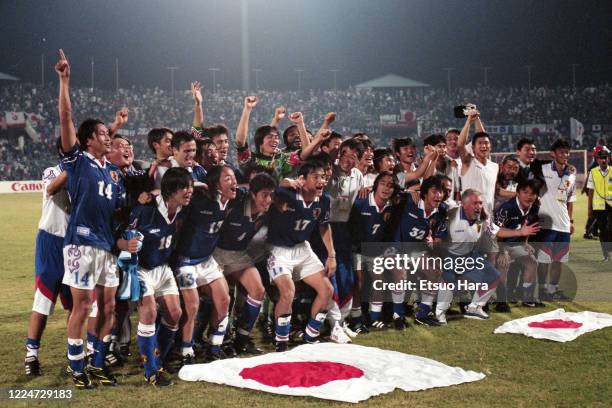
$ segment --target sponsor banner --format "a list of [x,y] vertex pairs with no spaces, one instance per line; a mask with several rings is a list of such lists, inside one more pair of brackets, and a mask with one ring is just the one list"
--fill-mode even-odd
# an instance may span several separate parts
[[5,111],[5,122],[7,127],[24,127],[26,123],[26,113],[24,112],[13,112]]
[[398,115],[394,114],[381,114],[380,116],[380,120],[381,124],[396,124],[398,121]]
[[487,129],[486,129],[489,134],[512,134],[513,132],[513,126],[511,125],[494,125],[492,126],[487,126]]
[[21,181],[0,181],[0,194],[7,193],[22,193],[43,192],[43,182],[40,180],[23,180]]

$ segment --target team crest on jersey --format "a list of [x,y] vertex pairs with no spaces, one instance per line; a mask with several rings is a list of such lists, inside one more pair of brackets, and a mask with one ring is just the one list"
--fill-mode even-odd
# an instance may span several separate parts
[[112,179],[115,183],[119,182],[119,176],[117,172],[115,171],[110,171],[110,175]]
[[477,224],[476,226],[477,228],[477,232],[480,233],[482,228],[482,225],[481,224]]
[[570,184],[571,184],[569,180],[566,180],[565,183],[566,188],[569,188]]
[[313,217],[316,219],[318,219],[321,214],[321,210],[320,208],[317,208],[313,209]]
[[130,224],[129,225],[128,229],[136,229],[136,227],[138,224],[138,218],[135,218],[133,222]]

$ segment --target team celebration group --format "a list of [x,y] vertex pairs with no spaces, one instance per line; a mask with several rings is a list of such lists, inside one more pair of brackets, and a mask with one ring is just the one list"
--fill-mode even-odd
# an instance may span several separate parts
[[[131,334],[130,314],[137,314],[137,343],[146,381],[155,386],[172,385],[173,364],[185,365],[263,352],[251,339],[252,328],[260,320],[263,334],[281,353],[294,343],[317,343],[329,330],[329,341],[345,343],[372,330],[407,329],[409,314],[414,323],[434,327],[447,325],[447,312],[460,295],[446,286],[428,285],[412,294],[404,290],[376,291],[371,286],[373,258],[397,255],[397,244],[408,244],[410,256],[461,259],[462,268],[419,267],[416,271],[395,268],[373,278],[391,283],[406,280],[440,283],[473,282],[481,285],[460,308],[465,318],[486,320],[493,295],[496,312],[510,312],[510,303],[518,296],[522,307],[538,308],[546,301],[567,298],[559,288],[562,264],[568,260],[573,204],[576,199],[576,170],[568,163],[570,144],[561,138],[550,147],[551,160],[537,160],[535,141],[525,138],[498,164],[490,160],[491,142],[475,105],[464,106],[465,126],[425,137],[421,153],[411,138],[393,139],[391,146],[374,146],[366,134],[342,135],[331,130],[336,114],[328,112],[318,130],[307,130],[302,113],[277,107],[270,124],[257,127],[249,143],[249,117],[259,102],[256,96],[247,96],[234,138],[224,125],[205,126],[200,83],[191,83],[194,109],[193,129],[175,132],[163,127],[150,130],[147,140],[155,159],[148,163],[135,160],[130,141],[119,133],[129,116],[127,107],[119,111],[109,128],[99,119],[87,119],[74,128],[70,96],[70,66],[62,50],[55,68],[59,78],[59,110],[61,137],[58,141],[59,164],[44,171],[43,213],[36,241],[36,289],[26,343],[25,371],[29,375],[42,375],[39,353],[44,327],[58,297],[70,312],[67,324],[67,371],[79,389],[118,385],[111,369],[128,357]],[[609,260],[609,237],[601,236],[612,230],[612,177],[608,177],[609,150],[601,149],[588,179],[589,204],[598,217],[604,259]],[[373,244],[389,243],[385,251],[371,251]],[[229,158],[230,143],[235,143],[236,158]],[[87,326],[87,341],[83,341],[83,326]]]

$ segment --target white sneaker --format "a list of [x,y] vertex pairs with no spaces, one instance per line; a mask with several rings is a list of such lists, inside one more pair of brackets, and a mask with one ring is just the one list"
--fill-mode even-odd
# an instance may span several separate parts
[[353,338],[357,337],[358,333],[357,333],[351,329],[349,327],[347,323],[348,322],[344,322],[342,326],[342,328],[345,333],[348,337]]
[[466,318],[476,319],[481,320],[485,320],[489,319],[489,315],[482,309],[482,306],[478,306],[470,304],[466,309],[464,316]]
[[447,323],[446,312],[442,311],[436,311],[435,317],[441,325],[447,325]]
[[336,325],[333,329],[331,333],[330,339],[334,342],[340,344],[344,344],[351,343],[351,340],[340,325]]

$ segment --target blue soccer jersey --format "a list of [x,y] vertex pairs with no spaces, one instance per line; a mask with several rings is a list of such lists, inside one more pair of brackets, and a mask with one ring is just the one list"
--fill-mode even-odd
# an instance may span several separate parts
[[[497,209],[494,215],[493,222],[499,227],[510,229],[520,229],[525,222],[532,224],[538,222],[538,216],[539,206],[533,205],[524,212],[519,205],[518,198],[513,198],[515,199],[508,200]],[[520,243],[526,241],[527,237],[511,237],[505,238],[497,237],[498,241],[510,243]]]
[[208,196],[201,193],[195,193],[192,198],[191,204],[187,208],[184,225],[182,229],[176,251],[177,257],[177,266],[196,265],[208,259],[212,254],[219,240],[219,232],[227,215],[233,209],[228,205],[229,202],[222,204],[220,200],[211,200]]
[[158,266],[168,263],[174,247],[177,236],[177,232],[181,225],[184,214],[180,207],[172,219],[169,218],[168,211],[166,204],[161,196],[157,196],[155,200],[145,205],[137,205],[132,211],[130,217],[130,228],[138,230],[144,237],[142,249],[138,254],[138,262],[141,267],[150,270]]
[[194,182],[199,182],[206,183],[206,177],[207,173],[205,169],[201,165],[197,164],[192,167],[191,175]]
[[357,198],[352,208],[348,224],[352,234],[352,241],[358,248],[362,242],[383,242],[385,239],[385,233],[387,229],[387,224],[391,217],[393,209],[390,205],[386,204],[382,209],[377,206],[374,200],[374,194],[370,193],[366,198]]
[[433,210],[431,214],[425,215],[425,206],[422,199],[416,203],[410,194],[408,195],[404,206],[401,213],[401,217],[395,230],[394,239],[395,242],[421,242],[431,233],[432,238],[443,238],[447,236],[446,208],[444,204],[440,204],[438,208]]
[[229,203],[229,206],[232,210],[228,212],[227,216],[220,231],[220,237],[217,246],[223,250],[241,251],[245,250],[253,237],[260,229],[260,228],[268,223],[268,217],[267,213],[260,213],[253,219],[252,214],[251,201],[248,193],[244,190],[240,189],[236,198]]
[[300,193],[292,189],[279,187],[275,191],[275,202],[271,207],[269,213],[268,242],[276,246],[291,247],[308,240],[315,228],[329,223],[330,209],[330,199],[329,194],[325,193],[307,205]]
[[62,166],[69,174],[67,186],[72,206],[71,214],[63,245],[87,245],[110,251],[114,243],[112,216],[115,210],[121,207],[125,198],[125,190],[122,183],[120,169],[105,160],[101,163],[90,154],[80,150],[80,145],[76,144],[62,159]]

